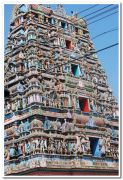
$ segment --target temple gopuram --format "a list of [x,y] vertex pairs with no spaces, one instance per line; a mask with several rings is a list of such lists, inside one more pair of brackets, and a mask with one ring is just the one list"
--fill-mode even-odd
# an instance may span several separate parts
[[51,175],[70,176],[81,175],[90,176],[94,175],[103,176],[118,176],[119,171],[118,152],[119,141],[118,124],[118,104],[107,81],[107,76],[98,58],[88,30],[86,21],[82,18],[77,18],[76,14],[67,15],[62,5],[57,5],[56,9],[52,10],[50,6],[33,4],[20,4],[13,5],[12,14],[10,20],[10,29],[8,37],[8,41],[5,50],[5,83],[5,98],[4,145],[4,172],[5,176],[46,176]]

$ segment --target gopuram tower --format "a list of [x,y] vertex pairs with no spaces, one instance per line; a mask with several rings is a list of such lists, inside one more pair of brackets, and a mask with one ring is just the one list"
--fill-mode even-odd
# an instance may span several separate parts
[[4,127],[5,131],[4,139],[5,151],[4,155],[5,175],[9,176],[14,175],[39,175],[37,176],[48,175],[118,175],[118,169],[119,167],[118,160],[118,104],[107,82],[107,77],[97,56],[87,28],[87,24],[84,19],[79,19],[74,15],[68,17],[62,5],[58,5],[56,11],[43,5],[29,5],[21,4],[13,6],[10,24],[10,31],[8,37],[8,42],[5,51],[5,119]]

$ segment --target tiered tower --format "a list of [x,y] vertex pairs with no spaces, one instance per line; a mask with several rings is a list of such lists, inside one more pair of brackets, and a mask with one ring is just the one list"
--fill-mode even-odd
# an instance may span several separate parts
[[67,16],[62,5],[58,5],[56,11],[50,8],[42,5],[14,5],[11,18],[10,29],[7,46],[5,52],[5,175],[96,175],[118,175],[118,105],[112,94],[111,88],[107,85],[107,77],[96,55],[95,50],[88,31],[86,23],[84,19],[77,19],[76,15]]

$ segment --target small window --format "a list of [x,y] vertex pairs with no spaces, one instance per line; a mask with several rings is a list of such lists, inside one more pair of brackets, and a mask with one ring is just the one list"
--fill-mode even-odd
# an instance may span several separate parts
[[35,18],[38,18],[38,14],[35,14]]
[[89,108],[88,99],[84,97],[79,97],[79,107],[81,110],[81,111],[85,112],[89,112]]
[[90,146],[91,152],[93,156],[100,157],[101,156],[100,145],[99,147],[100,142],[99,144],[99,138],[95,138],[91,137],[89,138],[90,142]]
[[46,23],[46,17],[44,15],[44,23]]
[[73,64],[72,63],[71,68],[72,73],[75,77],[79,77],[81,74],[80,68],[79,65]]
[[51,23],[51,18],[48,18],[48,23],[52,24]]
[[66,48],[68,49],[72,49],[72,42],[68,40],[66,40]]
[[83,34],[86,34],[88,32],[84,30],[83,29]]
[[61,22],[61,26],[64,30],[66,27],[66,23],[65,22]]
[[55,25],[56,23],[57,25],[57,20],[53,18],[51,18],[51,24]]
[[78,33],[78,29],[79,28],[75,27],[75,32]]

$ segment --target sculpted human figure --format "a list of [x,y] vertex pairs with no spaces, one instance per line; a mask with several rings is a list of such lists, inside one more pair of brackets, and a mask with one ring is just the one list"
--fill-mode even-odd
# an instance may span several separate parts
[[51,127],[51,124],[49,119],[46,117],[45,118],[44,125],[44,129],[48,129],[48,131]]
[[76,136],[76,142],[77,140],[76,145],[76,150],[77,154],[79,154],[83,151],[82,150],[80,138],[79,136]]
[[10,112],[11,108],[11,106],[9,102],[7,102],[7,112]]
[[85,153],[86,151],[86,142],[85,137],[82,137],[81,142],[82,152]]
[[62,140],[59,140],[58,143],[58,153],[62,154],[63,153],[62,144]]
[[64,119],[64,123],[62,125],[62,132],[66,132],[68,128],[68,124],[66,120],[67,119]]
[[73,146],[72,142],[68,142],[68,153],[71,155],[72,154]]
[[62,144],[62,152],[63,154],[67,154],[68,152],[67,140],[63,139]]
[[13,158],[16,154],[14,146],[11,146],[9,150],[9,154],[10,158]]
[[25,109],[27,105],[27,101],[25,97],[23,97],[22,100],[22,105],[23,109]]
[[24,124],[22,120],[21,123],[19,126],[19,130],[21,134],[24,132]]
[[17,102],[17,108],[18,110],[21,106],[20,99],[18,99]]
[[103,137],[100,139],[100,143],[99,147],[100,147],[101,154],[103,157],[106,153],[106,139],[107,138]]
[[57,129],[60,130],[61,130],[61,123],[58,118],[56,119],[57,125]]
[[27,120],[24,124],[24,130],[25,132],[29,132],[30,128],[30,124],[28,118]]
[[4,156],[5,160],[9,160],[10,158],[9,152],[9,148],[10,147],[6,146],[4,148]]
[[110,151],[110,139],[111,139],[109,135],[106,139],[106,151],[109,155]]
[[24,142],[22,140],[20,143],[20,150],[23,156],[25,156],[25,151]]
[[19,136],[20,134],[20,130],[17,124],[17,122],[14,122],[14,124],[13,128],[14,134],[15,136]]
[[73,142],[73,154],[76,154],[77,152],[76,148],[76,144],[77,143]]
[[48,151],[47,150],[47,139],[45,139],[43,140],[44,144],[44,150]]
[[54,153],[54,140],[51,136],[49,139],[48,149],[48,153]]
[[88,155],[90,152],[90,144],[89,137],[87,135],[85,138],[86,143],[85,141],[85,150]]
[[73,96],[72,101],[72,106],[75,110],[76,106],[76,98],[77,97]]
[[59,140],[57,144],[57,153],[59,154],[60,153],[61,155],[61,141]]
[[36,146],[35,139],[33,138],[31,138],[30,145],[30,149],[33,155],[35,154],[35,150]]

